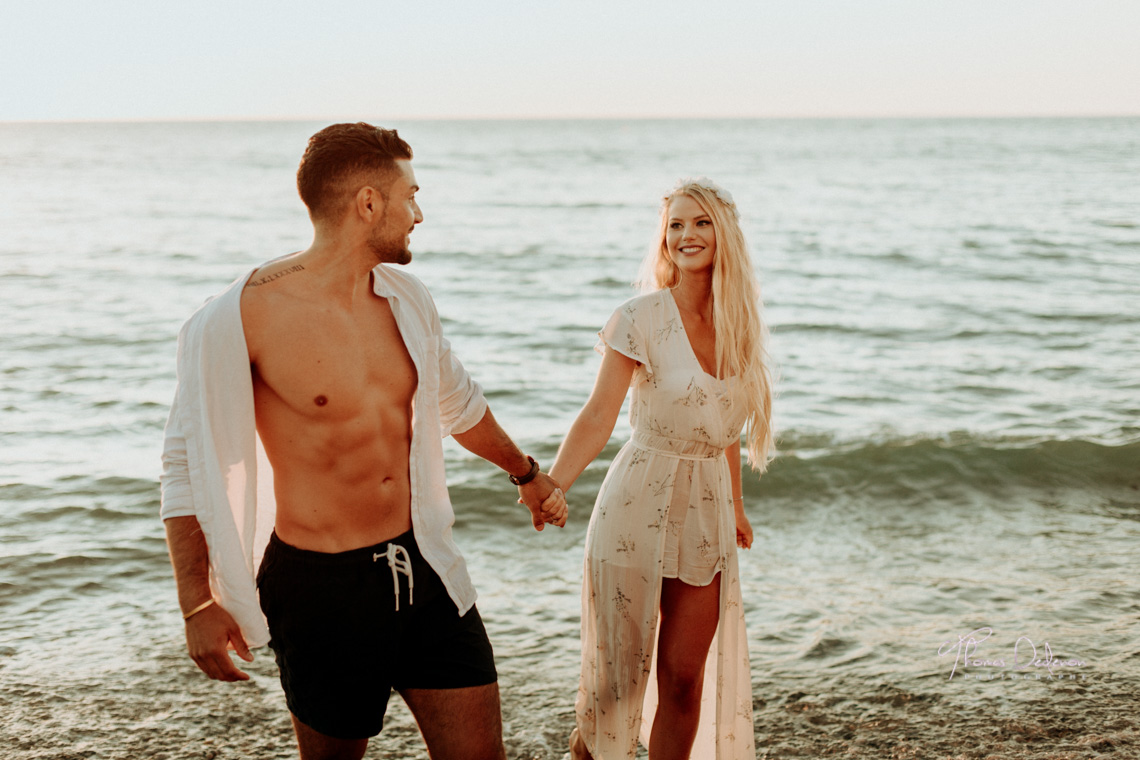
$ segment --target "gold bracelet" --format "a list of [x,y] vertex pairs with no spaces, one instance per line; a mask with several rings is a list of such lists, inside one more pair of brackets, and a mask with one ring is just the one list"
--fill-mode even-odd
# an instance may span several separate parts
[[733,502],[737,502],[738,501],[743,502],[743,497],[733,497],[732,500]]
[[186,620],[216,603],[212,596],[211,598],[199,605],[189,612],[183,615],[183,619]]

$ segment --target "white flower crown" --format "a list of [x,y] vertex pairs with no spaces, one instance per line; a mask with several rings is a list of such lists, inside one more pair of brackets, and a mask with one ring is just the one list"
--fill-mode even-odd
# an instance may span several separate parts
[[732,212],[733,216],[739,218],[739,213],[731,193],[706,176],[688,177],[680,179],[663,199],[664,203],[668,203],[669,199],[688,186],[696,185],[711,192]]

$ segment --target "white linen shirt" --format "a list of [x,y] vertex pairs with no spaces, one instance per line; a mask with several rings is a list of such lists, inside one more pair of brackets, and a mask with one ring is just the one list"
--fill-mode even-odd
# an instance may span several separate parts
[[[274,524],[276,510],[271,469],[255,427],[252,374],[241,318],[240,298],[251,271],[204,304],[184,325],[178,337],[176,392],[165,432],[160,517],[196,516],[208,545],[211,594],[235,619],[250,647],[268,644],[269,632],[258,601],[255,576]],[[437,309],[425,286],[414,276],[381,264],[372,270],[374,294],[388,299],[398,328],[417,371],[410,454],[411,518],[415,537],[425,559],[439,575],[462,615],[474,605],[476,595],[464,561],[452,537],[454,514],[446,486],[441,438],[468,430],[481,420],[488,406],[480,389],[453,354],[443,335]]]

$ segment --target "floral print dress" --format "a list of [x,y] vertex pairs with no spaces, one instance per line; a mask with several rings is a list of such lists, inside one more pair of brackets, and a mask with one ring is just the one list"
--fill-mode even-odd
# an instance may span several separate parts
[[723,760],[754,757],[750,668],[737,565],[735,521],[725,447],[738,444],[745,417],[743,400],[735,380],[722,381],[704,372],[691,347],[671,291],[663,290],[631,299],[618,308],[600,333],[599,351],[615,350],[639,362],[632,379],[631,440],[619,451],[600,489],[587,533],[583,589],[581,676],[575,711],[580,734],[596,760],[635,757],[639,737],[647,745],[656,707],[656,647],[662,577],[677,577],[692,585],[705,585],[720,578],[720,621],[706,661],[700,723],[691,758]]

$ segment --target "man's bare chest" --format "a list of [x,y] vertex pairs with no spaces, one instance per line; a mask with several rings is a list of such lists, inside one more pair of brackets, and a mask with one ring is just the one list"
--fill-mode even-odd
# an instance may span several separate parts
[[355,417],[388,406],[408,408],[417,386],[417,375],[414,363],[386,300],[378,299],[372,307],[351,313],[314,309],[269,321],[261,335],[254,369],[262,385],[296,411],[328,418]]

